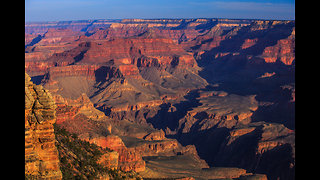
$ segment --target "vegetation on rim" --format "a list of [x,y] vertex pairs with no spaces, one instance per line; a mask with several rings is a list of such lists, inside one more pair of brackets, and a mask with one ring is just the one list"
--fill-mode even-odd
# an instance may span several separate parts
[[141,179],[135,172],[123,172],[120,170],[107,168],[97,163],[99,159],[104,153],[113,151],[107,148],[104,149],[96,145],[83,140],[79,139],[77,135],[69,132],[55,124],[54,125],[55,133],[57,141],[56,140],[56,145],[59,152],[60,167],[63,175],[63,179],[67,180],[72,179],[98,179],[103,176],[108,176],[112,179]]

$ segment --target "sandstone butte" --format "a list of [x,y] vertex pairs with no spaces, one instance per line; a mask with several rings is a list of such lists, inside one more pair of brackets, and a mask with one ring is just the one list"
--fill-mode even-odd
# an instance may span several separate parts
[[[276,21],[213,19],[204,19],[131,19],[115,20],[71,21],[66,24],[50,22],[46,24],[26,23],[26,41],[25,66],[27,72],[53,94],[53,98],[56,104],[56,123],[83,139],[103,147],[114,149],[119,155],[117,167],[125,171],[133,170],[156,177],[181,177],[165,168],[164,161],[180,168],[179,162],[183,160],[194,163],[200,163],[199,167],[231,167],[244,168],[232,171],[237,175],[228,178],[249,178],[251,172],[252,177],[266,179],[265,173],[269,179],[293,179],[295,166],[294,139],[294,114],[295,92],[294,72],[295,66],[295,21]],[[144,156],[172,156],[172,159],[160,158],[143,161]],[[196,172],[188,171],[191,178],[207,174],[200,170]],[[208,172],[222,174],[226,169],[216,169]],[[269,170],[278,167],[284,167],[278,171]],[[181,158],[176,154],[182,154]]]

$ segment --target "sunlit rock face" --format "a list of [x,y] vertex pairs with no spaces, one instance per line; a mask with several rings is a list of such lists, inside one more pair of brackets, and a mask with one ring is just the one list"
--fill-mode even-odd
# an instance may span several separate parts
[[53,125],[56,121],[55,110],[56,107],[54,102],[50,93],[41,86],[35,85],[30,81],[30,77],[25,73],[25,173],[26,177],[32,177],[44,179],[62,179],[62,174],[60,170],[58,152],[54,142],[56,141],[55,137]]

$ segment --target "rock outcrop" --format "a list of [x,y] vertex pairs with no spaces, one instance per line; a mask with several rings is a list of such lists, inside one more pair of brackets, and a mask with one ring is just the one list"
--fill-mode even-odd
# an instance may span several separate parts
[[85,139],[88,141],[94,143],[103,148],[108,148],[118,153],[118,167],[116,167],[120,169],[123,171],[130,171],[132,170],[136,172],[140,172],[145,170],[145,160],[144,162],[140,153],[131,148],[127,148],[120,137],[113,135],[109,135],[105,137],[101,136],[96,138],[91,138]]
[[[234,166],[236,163],[238,167],[245,168],[252,172],[259,173],[263,172],[269,175],[268,179],[294,179],[295,163],[295,147],[294,132],[280,124],[275,124],[258,122],[256,123],[252,123],[245,126],[239,126],[232,130],[221,146],[214,162],[217,166]],[[278,167],[283,167],[279,171]]]
[[94,108],[93,105],[89,99],[85,94],[81,94],[83,95],[77,99],[73,100],[64,98],[59,95],[55,95],[54,98],[57,104],[57,125],[61,127],[66,129],[68,132],[77,134],[79,138],[88,142],[93,143],[97,145],[102,148],[107,148],[113,150],[117,154],[107,154],[103,155],[99,161],[103,164],[113,168],[120,169],[124,171],[130,171],[132,170],[136,172],[143,171],[145,167],[145,163],[142,159],[141,153],[135,151],[131,148],[127,148],[123,142],[122,139],[115,135],[111,135],[112,132],[117,131],[115,124],[100,111]]
[[50,93],[41,86],[35,85],[30,81],[30,77],[25,73],[25,176],[28,178],[55,179],[62,179],[62,174],[60,170],[58,152],[54,142],[56,141],[55,137],[53,125],[56,121],[55,110],[56,107],[54,102]]

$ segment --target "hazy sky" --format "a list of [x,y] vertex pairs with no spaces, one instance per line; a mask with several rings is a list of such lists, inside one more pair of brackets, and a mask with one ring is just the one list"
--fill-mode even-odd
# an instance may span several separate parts
[[284,19],[295,20],[295,0],[25,0],[25,21],[59,21],[76,20],[99,19],[112,19],[135,18],[234,18],[245,19],[243,18],[258,19]]

